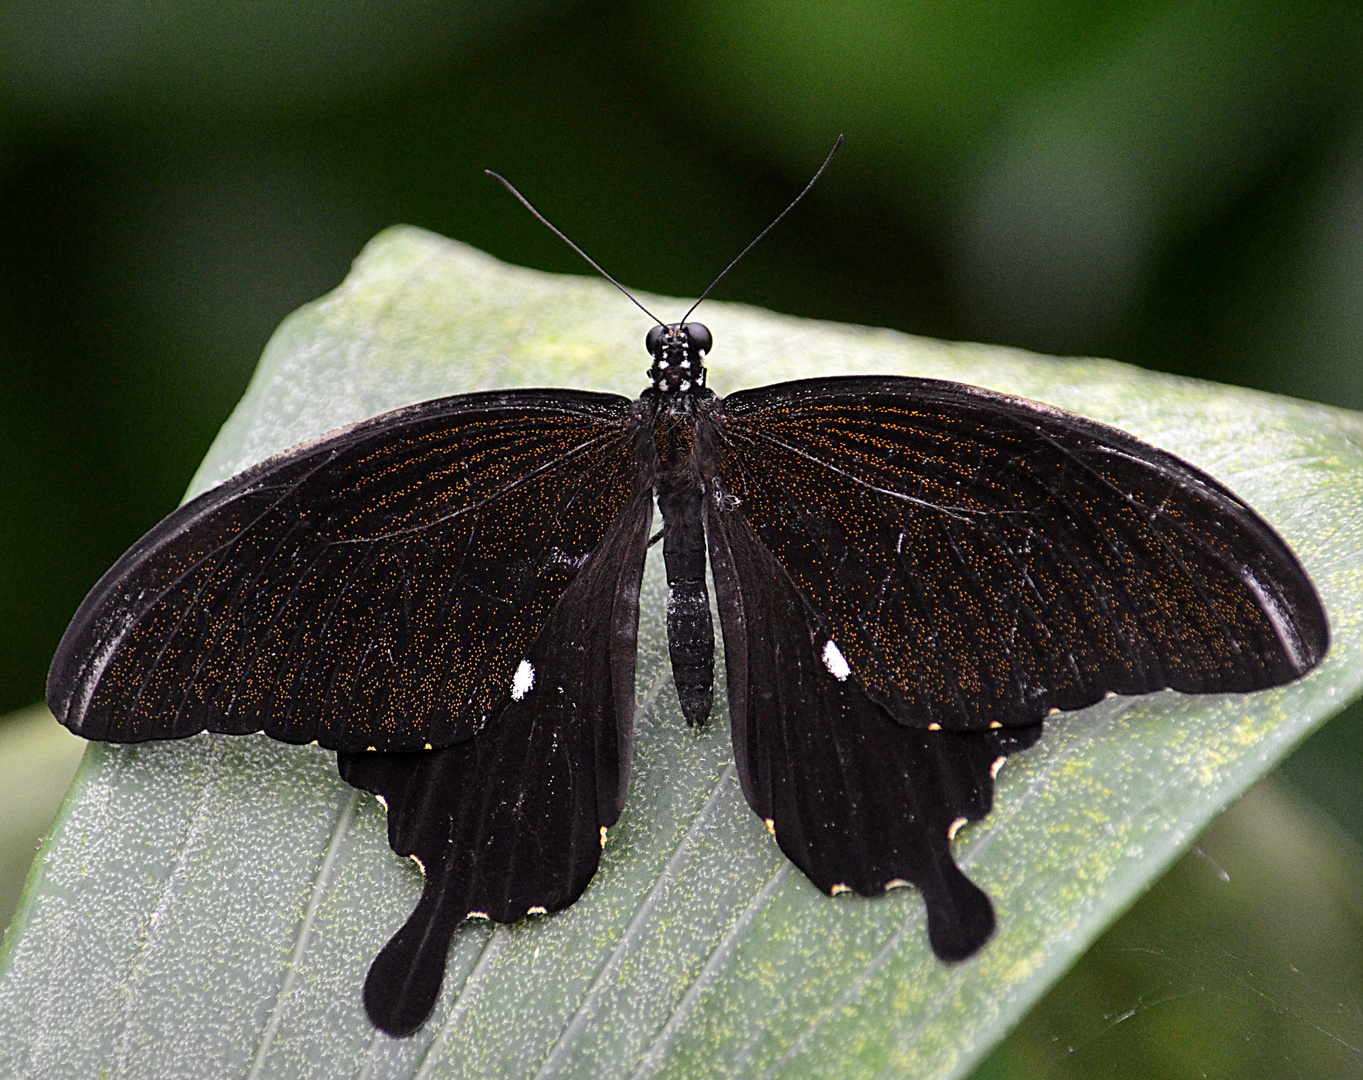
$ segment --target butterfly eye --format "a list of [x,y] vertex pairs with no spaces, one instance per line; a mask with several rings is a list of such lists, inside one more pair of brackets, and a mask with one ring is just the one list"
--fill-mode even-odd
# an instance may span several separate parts
[[645,341],[646,349],[650,355],[656,357],[661,346],[666,329],[662,324],[653,326],[648,332]]
[[709,353],[713,344],[711,332],[703,324],[695,323],[686,323],[684,328],[692,345],[698,354],[702,356]]

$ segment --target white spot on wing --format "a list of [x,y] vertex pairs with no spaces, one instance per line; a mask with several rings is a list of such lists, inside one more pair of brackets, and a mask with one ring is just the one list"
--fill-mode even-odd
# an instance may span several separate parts
[[962,827],[967,824],[967,819],[963,817],[958,817],[952,821],[948,829],[948,841],[954,840],[957,834]]
[[845,681],[850,674],[850,668],[843,655],[831,638],[825,644],[822,654],[823,663],[830,673],[839,681]]
[[513,676],[512,691],[512,699],[518,701],[525,697],[534,684],[535,672],[532,664],[527,660],[523,659],[518,666]]

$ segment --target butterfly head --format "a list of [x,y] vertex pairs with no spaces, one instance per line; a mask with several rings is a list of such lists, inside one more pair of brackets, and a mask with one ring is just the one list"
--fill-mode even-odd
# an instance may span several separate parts
[[649,373],[652,389],[661,394],[687,394],[705,386],[706,370],[702,362],[712,345],[711,332],[701,323],[656,324],[647,333],[645,345],[653,360]]

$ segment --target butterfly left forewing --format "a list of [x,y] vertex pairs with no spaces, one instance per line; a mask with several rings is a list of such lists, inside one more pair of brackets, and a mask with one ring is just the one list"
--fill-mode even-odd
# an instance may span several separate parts
[[565,589],[623,511],[652,482],[637,453],[638,416],[627,398],[582,392],[520,390],[448,397],[390,413],[294,449],[248,470],[172,513],[127,553],[92,590],[63,638],[49,674],[48,699],[56,716],[83,737],[129,742],[211,732],[253,732],[345,750],[411,750],[456,743],[480,728],[510,692],[515,666]]
[[533,911],[557,911],[576,901],[596,871],[605,830],[618,819],[628,782],[632,735],[638,600],[652,505],[647,491],[634,499],[586,566],[560,598],[548,622],[525,654],[513,697],[486,728],[462,744],[427,753],[343,753],[337,758],[341,774],[351,784],[386,798],[390,844],[399,854],[416,856],[424,867],[425,885],[419,905],[373,963],[365,987],[365,1006],[376,1025],[393,1035],[406,1035],[423,1023],[438,997],[452,931],[471,913],[510,923]]

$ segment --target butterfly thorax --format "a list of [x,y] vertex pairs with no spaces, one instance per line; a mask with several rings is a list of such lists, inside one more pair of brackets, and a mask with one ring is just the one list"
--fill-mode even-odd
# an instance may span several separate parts
[[649,373],[651,392],[668,397],[680,395],[685,396],[705,387],[706,371],[702,360],[711,347],[712,338],[707,328],[698,323],[660,324],[651,329],[646,338],[646,347],[653,360]]

